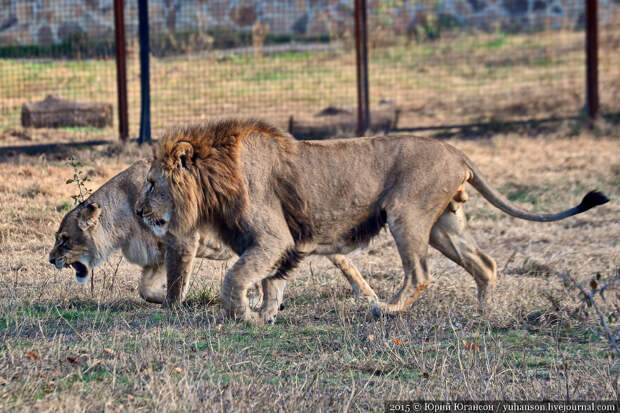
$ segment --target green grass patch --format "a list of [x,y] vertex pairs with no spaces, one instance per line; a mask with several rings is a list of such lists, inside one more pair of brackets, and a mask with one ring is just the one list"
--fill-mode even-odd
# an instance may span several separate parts
[[71,132],[92,133],[99,133],[106,132],[105,129],[92,127],[63,127],[58,129],[69,131]]
[[491,50],[498,49],[502,47],[507,44],[508,40],[508,37],[504,35],[500,35],[498,36],[485,42],[484,45],[485,48]]
[[93,56],[111,56],[114,51],[114,39],[99,40],[90,38],[84,33],[76,33],[59,43],[48,45],[18,45],[0,46],[0,58],[32,58],[53,57],[58,58],[60,57],[71,58]]
[[77,310],[71,310],[59,309],[58,312],[58,316],[63,318],[69,321],[76,320],[94,319],[94,318],[105,313],[95,311]]
[[60,204],[56,206],[56,211],[59,213],[65,214],[71,210],[74,204],[68,201],[65,201]]
[[114,311],[109,308],[99,306],[95,303],[90,301],[75,301],[58,305],[54,303],[40,303],[42,304],[25,303],[16,307],[2,309],[3,313],[0,319],[0,329],[4,330],[8,330],[16,328],[50,328],[54,329],[61,324],[70,323],[75,326],[75,323],[94,322],[98,325],[106,322],[112,318],[125,313],[122,311]]
[[207,284],[202,287],[198,289],[191,293],[184,303],[188,307],[195,307],[208,306],[216,304],[219,300],[219,292],[215,290],[212,284]]
[[539,197],[540,189],[535,187],[513,183],[510,183],[499,188],[499,191],[504,194],[510,201],[514,202],[529,203],[533,205],[537,205],[540,201]]
[[509,346],[518,348],[519,347],[527,347],[548,346],[553,345],[553,338],[547,335],[531,334],[528,330],[514,329],[493,329],[492,331],[497,340],[500,340]]
[[156,312],[156,313],[151,314],[149,318],[152,322],[158,323],[163,321],[167,318],[165,314],[160,312]]
[[558,63],[560,62],[555,62],[550,59],[544,58],[540,59],[538,59],[534,61],[534,65],[545,68],[553,65]]
[[271,58],[275,60],[285,60],[289,61],[308,60],[312,58],[316,58],[315,54],[317,53],[312,54],[308,51],[290,51],[276,54],[269,56]]
[[252,75],[247,78],[248,81],[253,82],[279,81],[285,80],[291,78],[292,74],[288,72],[260,72]]
[[524,353],[514,353],[512,357],[512,361],[516,367],[533,369],[534,368],[547,368],[552,366],[553,362],[552,352],[547,352],[542,355],[533,355],[528,352]]

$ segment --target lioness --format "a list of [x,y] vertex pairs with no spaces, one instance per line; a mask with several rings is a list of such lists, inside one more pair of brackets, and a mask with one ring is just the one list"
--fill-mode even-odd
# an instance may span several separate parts
[[[324,254],[347,253],[365,244],[387,224],[398,248],[405,274],[402,286],[389,300],[374,302],[373,309],[377,312],[397,313],[406,310],[431,282],[426,256],[433,225],[453,200],[460,199],[467,181],[494,206],[515,217],[536,221],[554,221],[580,213],[609,200],[597,191],[589,192],[578,206],[556,214],[537,214],[526,211],[513,204],[488,184],[474,165],[463,153],[446,143],[431,139],[412,136],[374,137],[320,141],[298,141],[276,128],[262,121],[232,119],[173,129],[167,132],[154,148],[154,159],[136,205],[136,212],[158,231],[166,231],[176,240],[195,240],[197,231],[209,229],[241,257],[225,275],[221,292],[224,309],[234,318],[252,321],[272,321],[279,310],[276,295],[278,285],[305,255],[312,253]],[[187,278],[186,262],[169,248],[167,255],[167,304],[178,303]],[[463,265],[476,279],[481,300],[495,283],[495,262],[479,255],[483,271]],[[461,260],[460,251],[471,251],[468,234],[459,230],[459,225],[453,225],[440,235],[441,242]],[[248,306],[246,290],[262,279],[264,300],[259,314]]]
[[[166,277],[163,270],[165,250],[165,240],[160,230],[156,234],[134,214],[133,209],[138,193],[144,182],[149,165],[146,161],[138,161],[105,183],[85,201],[65,215],[55,236],[55,244],[49,255],[49,261],[58,268],[71,267],[76,271],[76,280],[81,283],[88,282],[93,269],[101,263],[115,250],[121,249],[124,256],[128,261],[143,267],[139,290],[140,295],[145,301],[162,304],[165,298]],[[377,299],[376,294],[361,276],[354,264],[346,256],[337,255],[328,257],[341,271],[352,287],[356,296],[372,301]],[[214,260],[227,260],[235,255],[232,251],[209,233],[204,231],[200,233],[196,256]],[[186,249],[184,243],[175,242],[174,247],[179,248],[176,253],[183,256],[194,252]],[[185,296],[186,288],[181,296]]]

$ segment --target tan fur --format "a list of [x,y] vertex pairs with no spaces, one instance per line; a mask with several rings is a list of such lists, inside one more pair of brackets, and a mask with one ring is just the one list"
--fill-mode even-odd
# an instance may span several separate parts
[[[165,254],[169,254],[168,265],[184,267],[184,276],[179,280],[172,280],[173,293],[185,298],[189,280],[192,260],[195,256],[215,260],[227,260],[235,256],[231,250],[207,232],[202,231],[197,239],[179,243],[177,239],[172,239],[170,244],[166,246],[165,237],[157,237],[134,212],[134,205],[139,188],[143,185],[148,168],[148,162],[138,161],[103,185],[82,204],[65,215],[56,234],[56,242],[50,253],[50,261],[62,267],[69,266],[82,259],[87,270],[87,276],[79,282],[87,282],[93,268],[102,262],[116,249],[121,249],[127,260],[142,267],[142,275],[139,288],[140,296],[148,302],[163,303],[166,295],[166,272],[163,271]],[[340,269],[352,286],[357,296],[361,295],[369,300],[377,297],[348,258],[343,256],[335,256],[330,258]],[[278,307],[281,303],[282,291],[278,291],[279,300]]]
[[[277,288],[269,285],[270,280],[278,282],[307,254],[342,254],[364,245],[386,224],[395,238],[405,274],[401,287],[389,300],[375,303],[376,312],[400,312],[409,307],[432,280],[426,258],[429,242],[471,273],[478,285],[480,300],[484,299],[496,280],[496,266],[492,259],[480,251],[467,231],[462,208],[446,208],[453,202],[460,204],[466,199],[464,184],[468,182],[495,206],[512,215],[523,219],[546,221],[561,219],[584,211],[579,206],[557,214],[534,214],[517,207],[488,185],[469,159],[454,147],[436,140],[411,136],[380,137],[322,141],[300,142],[267,124],[257,121],[226,120],[197,126],[176,129],[164,135],[154,152],[155,156],[136,207],[153,226],[166,229],[171,236],[182,240],[193,239],[195,231],[211,227],[240,257],[224,278],[221,294],[224,308],[232,317],[252,321],[272,321],[277,311]],[[249,308],[246,293],[248,288],[261,280],[267,297],[259,314]],[[168,283],[177,278],[182,286],[185,271],[181,266],[168,265]],[[168,289],[167,301],[173,305],[180,299]]]
[[[142,275],[139,288],[140,296],[148,302],[163,303],[165,296],[166,279],[164,270],[165,239],[157,236],[134,214],[134,206],[138,191],[142,187],[149,165],[144,161],[139,161],[108,181],[85,201],[65,215],[56,234],[56,242],[50,253],[50,262],[60,268],[73,266],[79,261],[86,269],[86,276],[77,280],[84,283],[89,279],[92,269],[104,261],[113,251],[120,249],[127,260],[142,267]],[[233,256],[232,252],[216,239],[203,231],[198,246],[191,246],[174,251],[177,256],[193,258],[196,249],[197,256],[210,259],[225,260]]]

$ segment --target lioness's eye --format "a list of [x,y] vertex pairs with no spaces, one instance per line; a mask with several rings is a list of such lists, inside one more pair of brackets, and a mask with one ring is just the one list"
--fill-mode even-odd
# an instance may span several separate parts
[[147,192],[147,193],[151,193],[153,191],[154,187],[153,183],[149,181],[148,183]]

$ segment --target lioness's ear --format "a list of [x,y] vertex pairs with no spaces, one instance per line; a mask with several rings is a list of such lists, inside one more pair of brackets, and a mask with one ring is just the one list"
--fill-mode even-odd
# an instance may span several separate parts
[[78,215],[78,225],[81,230],[84,231],[95,228],[98,223],[98,219],[101,213],[101,207],[96,203],[90,203],[81,210]]
[[188,169],[188,165],[190,165],[194,154],[194,149],[190,142],[182,141],[177,143],[174,147],[172,155],[175,163],[179,168]]

